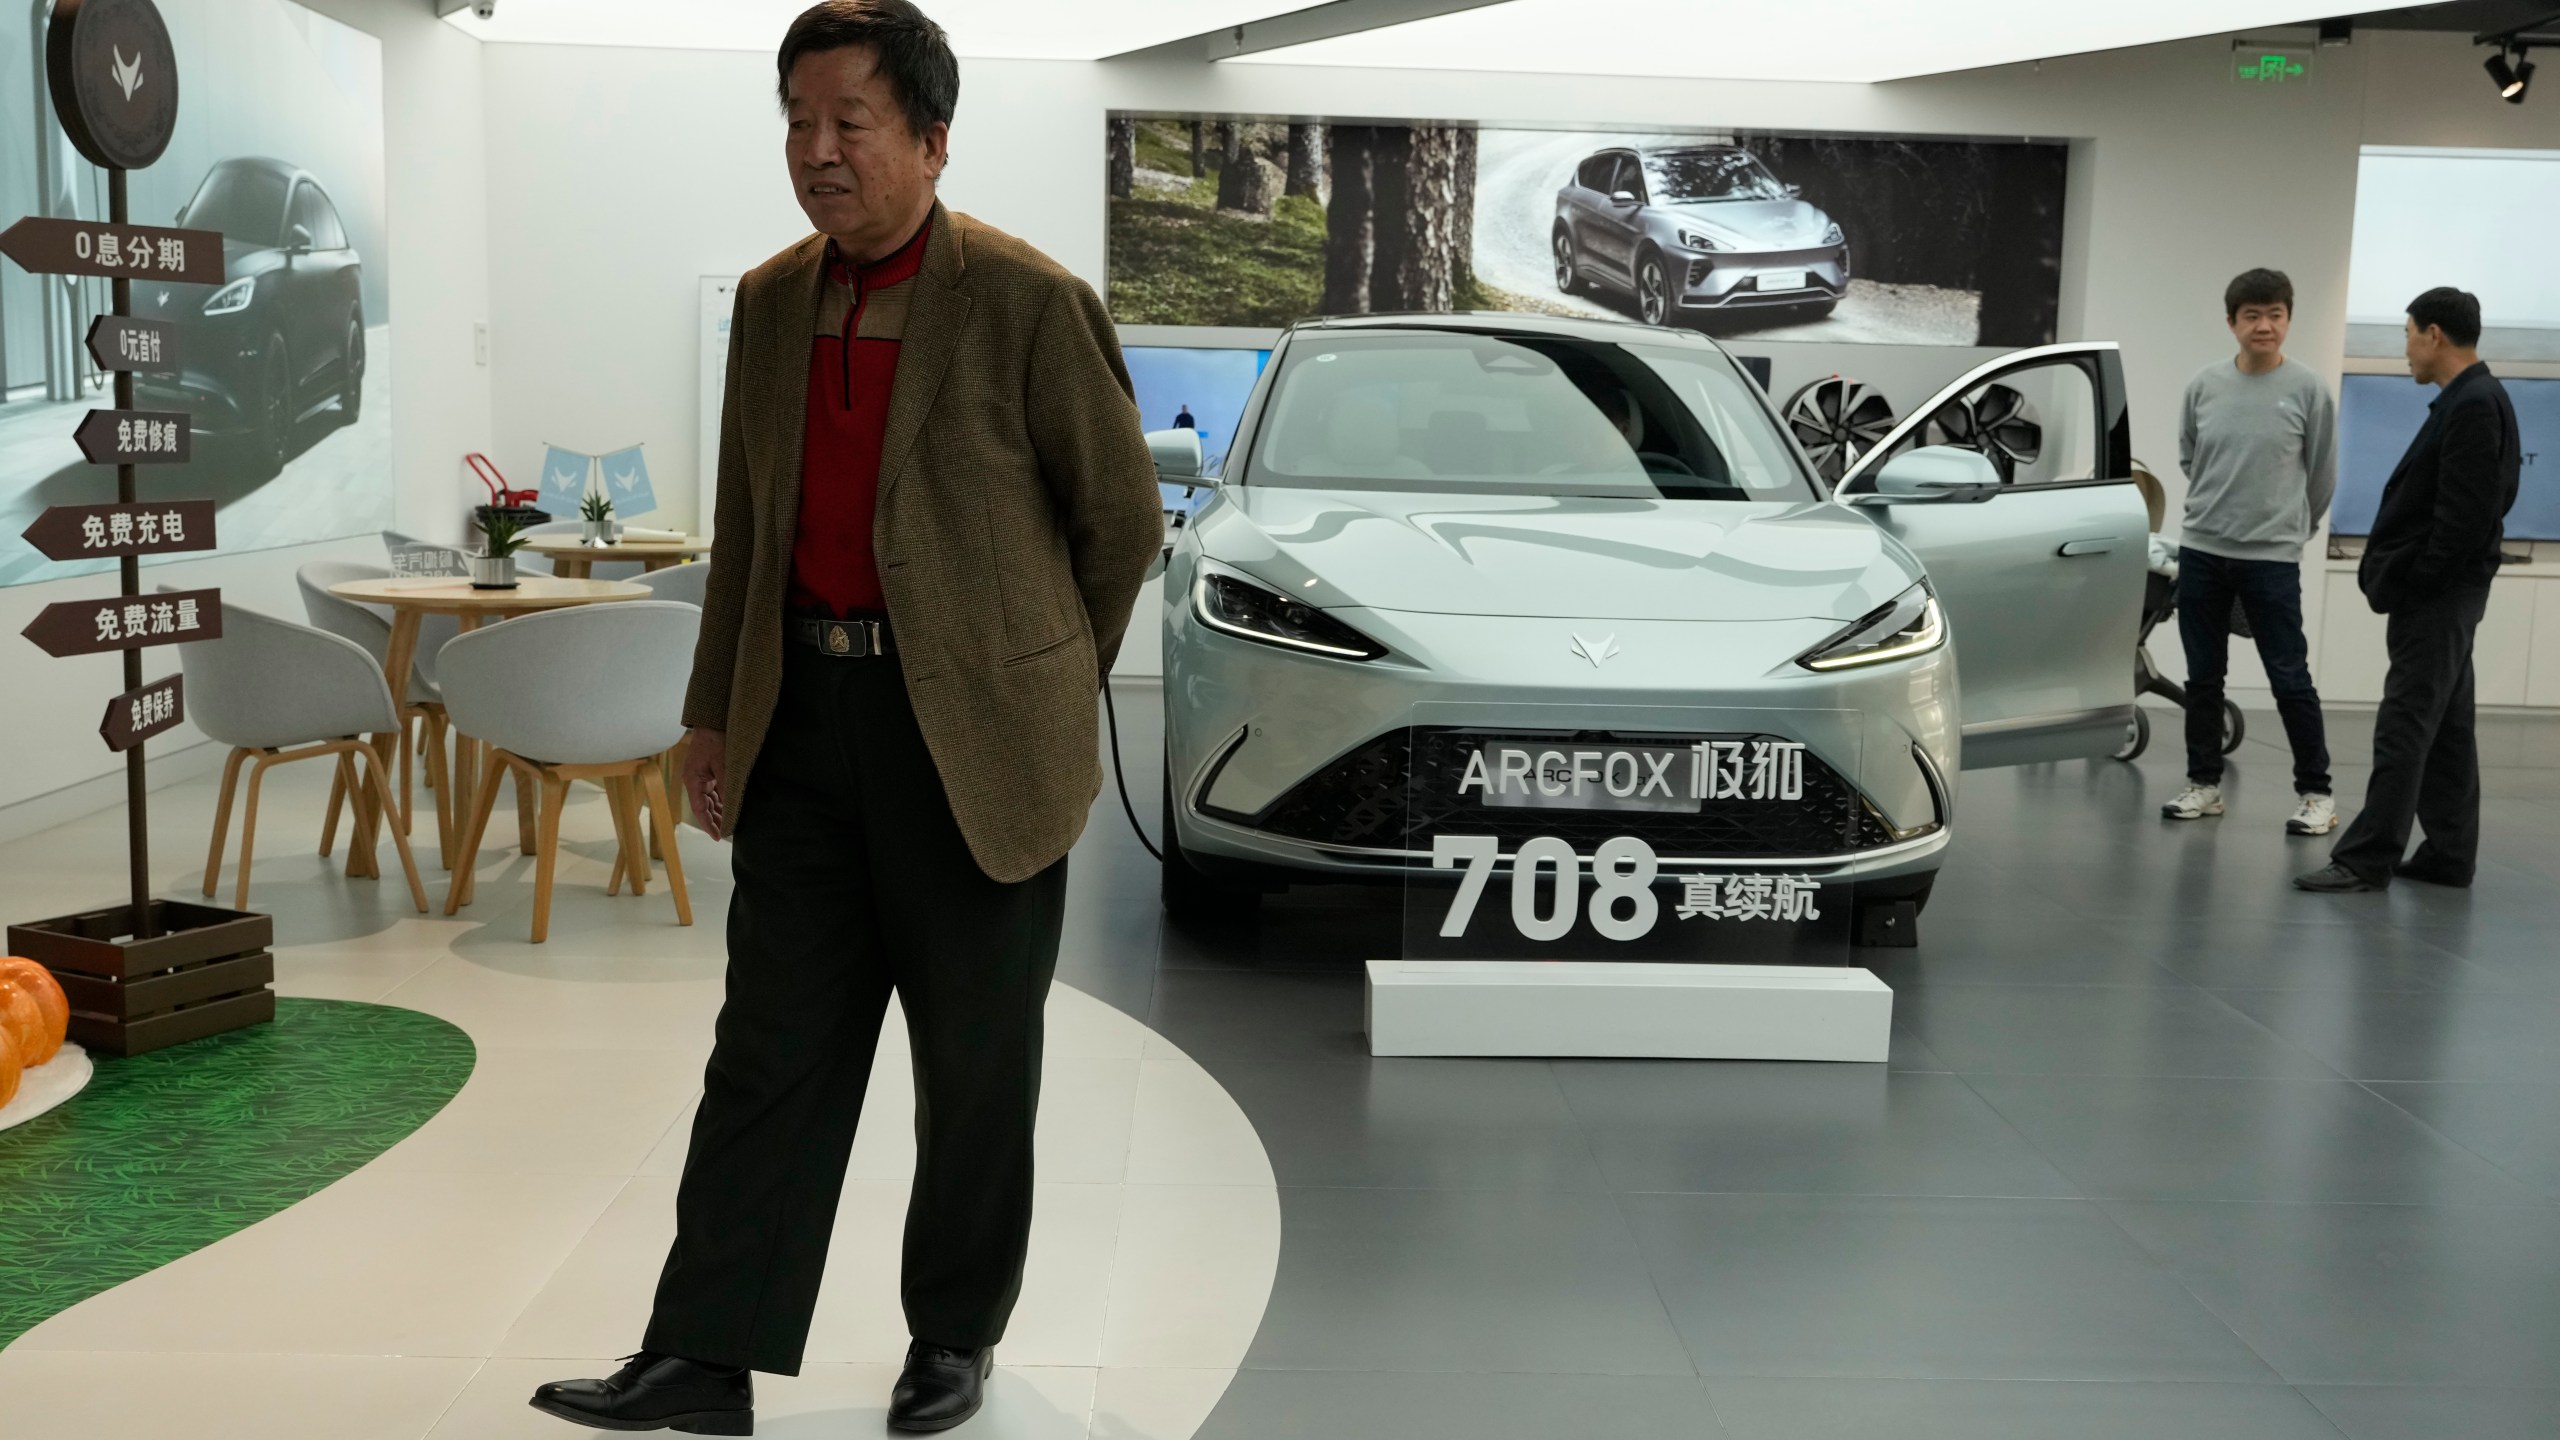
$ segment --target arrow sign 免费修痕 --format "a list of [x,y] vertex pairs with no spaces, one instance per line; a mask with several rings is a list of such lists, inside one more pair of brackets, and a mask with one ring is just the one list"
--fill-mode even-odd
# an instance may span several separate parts
[[47,606],[21,634],[57,659],[221,637],[219,590],[210,590],[166,592],[147,597],[110,597],[92,601],[58,602]]
[[91,410],[73,436],[87,459],[91,464],[183,464],[191,457],[189,416],[181,412],[150,412],[111,410]]
[[102,314],[94,318],[85,341],[88,352],[102,370],[173,374],[181,369],[178,327],[165,322]]
[[172,675],[118,696],[108,703],[99,731],[111,752],[123,752],[184,722],[182,675]]
[[25,217],[0,233],[0,251],[30,272],[109,278],[152,279],[191,284],[221,284],[226,269],[221,235],[217,232],[43,217]]
[[185,500],[147,504],[64,505],[49,507],[22,533],[25,540],[50,560],[61,561],[215,549],[215,504],[209,500]]

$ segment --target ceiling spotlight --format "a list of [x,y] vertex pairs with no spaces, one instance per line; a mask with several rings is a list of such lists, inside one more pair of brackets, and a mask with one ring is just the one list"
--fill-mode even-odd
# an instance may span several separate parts
[[2522,103],[2529,85],[2534,67],[2519,50],[2511,62],[2509,52],[2501,51],[2492,54],[2484,63],[2484,68],[2498,89],[2500,97],[2510,103]]

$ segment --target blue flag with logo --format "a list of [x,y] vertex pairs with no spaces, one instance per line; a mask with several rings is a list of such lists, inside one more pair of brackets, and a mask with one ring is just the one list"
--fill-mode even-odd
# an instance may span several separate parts
[[579,506],[587,492],[592,456],[551,446],[547,450],[539,485],[539,505],[556,519],[571,520],[579,518]]
[[616,517],[627,519],[648,513],[658,508],[641,446],[635,446],[600,457],[604,494],[612,503]]

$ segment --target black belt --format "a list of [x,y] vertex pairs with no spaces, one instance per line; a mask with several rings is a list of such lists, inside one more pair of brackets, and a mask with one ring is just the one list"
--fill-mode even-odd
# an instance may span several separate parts
[[831,658],[860,658],[888,655],[896,649],[888,621],[884,619],[840,619],[796,616],[786,620],[786,636]]

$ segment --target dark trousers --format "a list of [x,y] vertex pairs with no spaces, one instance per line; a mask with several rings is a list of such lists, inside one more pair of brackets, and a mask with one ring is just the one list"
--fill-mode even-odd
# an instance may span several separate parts
[[2435,871],[2467,879],[2476,868],[2480,791],[2474,705],[2473,638],[2490,596],[2487,587],[2467,587],[2390,613],[2387,618],[2388,673],[2375,718],[2374,761],[2364,807],[2344,831],[2330,858],[2372,883],[2387,884],[2407,847],[2413,823],[2424,827],[2425,837],[2412,861]]
[[2177,598],[2180,632],[2187,661],[2185,733],[2190,781],[2218,786],[2224,772],[2224,705],[2232,611],[2236,600],[2251,629],[2293,754],[2295,790],[2302,794],[2329,794],[2332,786],[2320,701],[2311,676],[2302,616],[2300,565],[2288,562],[2230,559],[2183,546],[2180,553]]
[[963,1349],[996,1343],[1019,1293],[1032,1213],[1034,1125],[1041,1068],[1044,1014],[1064,913],[1065,860],[1016,885],[991,881],[969,855],[910,707],[895,658],[837,660],[792,646],[778,709],[747,788],[735,845],[726,993],[677,1202],[678,1236],[665,1265],[644,1345],[649,1350],[786,1375],[798,1372],[885,1007],[894,988],[906,1016],[915,1061],[918,1166],[905,1227],[901,1295],[912,1336]]

